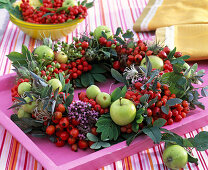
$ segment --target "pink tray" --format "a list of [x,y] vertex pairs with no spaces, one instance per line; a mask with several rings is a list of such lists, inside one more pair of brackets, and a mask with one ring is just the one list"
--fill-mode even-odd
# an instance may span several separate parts
[[[34,138],[23,133],[10,119],[10,115],[12,114],[12,110],[8,110],[12,103],[11,100],[11,94],[10,90],[14,83],[15,74],[11,74],[4,76],[0,77],[0,123],[22,144],[43,166],[47,169],[54,170],[77,169],[87,169],[87,168],[91,170],[96,169],[136,153],[143,150],[151,147],[154,145],[150,138],[146,136],[140,136],[127,148],[125,141],[105,149],[95,152],[91,150],[84,151],[80,150],[78,152],[74,152],[67,146],[60,148],[57,147],[47,139]],[[195,129],[202,127],[208,124],[208,114],[204,110],[197,109],[191,112],[185,119],[180,122],[167,127],[167,129],[173,130],[175,132],[180,135],[184,134]],[[99,85],[102,91],[109,92],[110,84],[114,81],[110,80],[106,83],[100,84]],[[207,99],[202,102],[208,107],[208,102]],[[205,84],[208,84],[208,77],[206,77]],[[77,94],[80,90],[75,92],[75,93],[77,99]],[[117,86],[113,85],[111,89],[113,89]],[[204,66],[207,66],[206,62]]]

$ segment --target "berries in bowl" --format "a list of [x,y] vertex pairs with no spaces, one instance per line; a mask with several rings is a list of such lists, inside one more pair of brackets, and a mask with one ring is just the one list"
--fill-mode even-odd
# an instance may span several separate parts
[[[87,9],[93,6],[93,2],[86,3],[86,1],[80,2],[76,2],[73,0],[57,0],[53,1],[49,0],[43,0],[42,3],[38,1],[32,0],[23,0],[13,3],[15,4],[7,3],[5,6],[6,9],[9,9],[10,16],[10,20],[16,25],[24,32],[30,36],[36,39],[40,39],[43,37],[51,37],[52,40],[56,40],[61,38],[67,35],[75,29],[79,23],[80,23],[86,18],[87,14]],[[8,5],[11,8],[7,8]]]

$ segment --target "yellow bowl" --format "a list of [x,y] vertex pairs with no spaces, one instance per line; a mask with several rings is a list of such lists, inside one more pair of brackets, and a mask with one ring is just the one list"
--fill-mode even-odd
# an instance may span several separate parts
[[21,30],[33,38],[37,39],[41,39],[45,37],[51,37],[52,40],[57,40],[63,37],[68,35],[70,33],[76,28],[79,23],[83,21],[83,19],[76,19],[71,21],[67,23],[57,24],[37,24],[26,22],[15,17],[14,15],[10,14],[10,19],[14,24],[18,26],[20,30]]

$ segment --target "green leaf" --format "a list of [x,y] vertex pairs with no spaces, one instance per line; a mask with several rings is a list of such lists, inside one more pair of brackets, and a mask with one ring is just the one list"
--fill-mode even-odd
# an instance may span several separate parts
[[142,131],[152,139],[154,143],[159,144],[161,141],[162,135],[159,128],[155,126],[153,127],[147,127],[143,128],[143,130]]
[[102,51],[106,57],[107,56],[109,59],[111,55],[111,53],[103,50]]
[[178,98],[172,98],[174,99],[169,99],[166,103],[166,105],[170,106],[174,106],[174,105],[182,103],[183,100]]
[[59,8],[56,10],[56,13],[58,13],[62,11],[67,11],[68,9],[68,7],[67,6],[63,6]]
[[126,144],[129,146],[134,139],[138,136],[144,132],[142,130],[136,133],[137,134],[133,134],[126,140]]
[[106,81],[106,77],[104,75],[100,74],[92,74],[93,77],[96,81],[101,82],[105,82]]
[[148,104],[148,107],[152,106],[153,104],[157,102],[158,96],[155,97],[155,98],[151,100]]
[[132,129],[136,134],[138,132],[139,128],[139,126],[137,122],[135,121],[133,121],[132,124]]
[[150,61],[148,56],[146,55],[145,54],[146,64],[146,77],[149,77],[151,74],[152,69],[152,65]]
[[[168,142],[180,145],[181,146],[183,146],[183,138],[180,136],[176,134],[169,131],[168,133],[163,133],[162,135],[162,139],[161,140],[165,142]],[[160,130],[167,130],[165,129],[161,129],[160,127]]]
[[121,38],[117,36],[115,37],[118,42],[122,45],[126,44],[125,43],[125,41]]
[[196,163],[194,164],[198,165],[198,159],[193,157],[189,152],[187,152],[188,154],[188,162],[192,163]]
[[176,59],[186,60],[190,58],[190,56],[189,55],[185,55]]
[[22,53],[25,57],[26,55],[26,57],[28,61],[32,61],[33,60],[32,55],[31,53],[25,45],[22,45]]
[[208,95],[207,87],[205,87],[201,89],[201,94],[203,97],[207,97]]
[[89,85],[93,85],[94,84],[94,80],[91,74],[89,73],[85,73],[81,75],[81,83],[84,87],[88,87]]
[[124,38],[133,38],[134,35],[132,31],[128,30],[126,30],[128,31],[121,36]]
[[87,137],[90,141],[97,142],[98,140],[98,138],[94,135],[91,133],[87,133]]
[[12,60],[12,65],[18,68],[21,66],[23,66],[27,68],[28,67],[27,60],[26,56],[25,56],[20,53],[16,52],[12,52],[8,55],[6,56],[8,57],[11,62]]
[[144,118],[141,114],[137,114],[135,119],[137,124],[139,124],[143,122]]
[[115,37],[116,36],[118,36],[120,34],[122,29],[120,28],[122,27],[118,27],[116,31]]
[[172,59],[176,51],[176,47],[168,54],[167,58],[170,60]]
[[81,5],[84,6],[87,2],[87,0],[85,0],[81,2]]
[[89,147],[92,149],[96,149],[94,150],[99,149],[101,148],[101,146],[100,142],[97,142],[93,144]]
[[111,94],[111,101],[113,102],[120,98],[121,90],[119,87],[115,89]]
[[158,127],[159,128],[164,126],[167,121],[165,119],[161,118],[157,119],[155,122],[154,120],[153,127]]
[[140,98],[140,102],[143,103],[147,102],[148,98],[149,100],[150,95],[149,94],[145,94]]
[[106,39],[107,39],[107,36],[105,32],[103,31],[101,32],[103,37]]
[[74,93],[71,93],[66,99],[65,105],[68,107],[72,102],[73,101]]
[[94,3],[94,1],[88,3],[86,3],[85,7],[88,9],[92,7],[93,7]]
[[120,134],[120,127],[113,122],[111,118],[112,117],[101,116],[98,120],[96,124],[97,128],[97,132],[99,133],[100,131],[101,135],[101,139],[102,141],[109,140],[115,140],[113,141],[117,140],[117,139]]
[[59,73],[58,76],[60,81],[62,85],[62,88],[66,87],[65,86],[65,81],[64,77],[62,73]]
[[202,131],[198,133],[194,138],[194,147],[199,151],[204,151],[208,149],[208,132],[204,131]]
[[116,70],[112,68],[111,69],[111,74],[113,78],[114,78],[119,82],[124,82],[124,79],[122,75]]
[[169,113],[169,106],[167,105],[161,107],[162,112],[168,115]]
[[92,66],[92,70],[89,72],[95,74],[101,73],[105,73],[107,71],[101,66],[103,65],[97,64],[93,64]]

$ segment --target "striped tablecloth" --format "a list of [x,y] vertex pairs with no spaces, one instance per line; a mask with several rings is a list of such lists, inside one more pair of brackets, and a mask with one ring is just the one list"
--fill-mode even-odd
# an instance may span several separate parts
[[[115,34],[115,32],[117,27],[121,26],[123,30],[132,29],[133,25],[135,21],[140,15],[144,8],[148,2],[148,0],[96,0],[93,8],[89,10],[89,14],[85,21],[81,23],[78,27],[74,32],[63,39],[64,41],[71,42],[73,36],[77,36],[84,31],[89,32],[95,28],[100,25],[106,25],[110,27]],[[44,169],[41,164],[37,162],[33,156],[14,138],[13,138],[9,132],[0,125],[0,170],[8,169],[25,170],[39,170]],[[12,67],[10,62],[7,58],[6,55],[13,51],[21,51],[21,45],[24,44],[31,50],[32,50],[37,46],[41,44],[41,42],[33,39],[26,35],[21,31],[14,25],[9,21],[4,32],[3,37],[0,43],[0,74],[1,76],[12,72]],[[146,170],[153,169],[159,169],[157,170],[167,169],[164,165],[162,161],[162,154],[165,145],[161,144],[150,149],[143,151],[101,168],[105,170],[111,170],[115,169],[120,170],[126,169],[127,170],[137,170],[142,169]],[[193,164],[187,164],[186,169],[208,169],[208,164],[206,163],[208,160],[208,152],[198,152],[194,150],[193,152],[194,156],[199,158],[199,163],[198,167]],[[135,34],[135,38],[148,39],[152,39],[153,33],[138,33],[140,34]],[[183,136],[192,137],[202,130],[208,130],[208,126],[202,128],[189,133]]]

